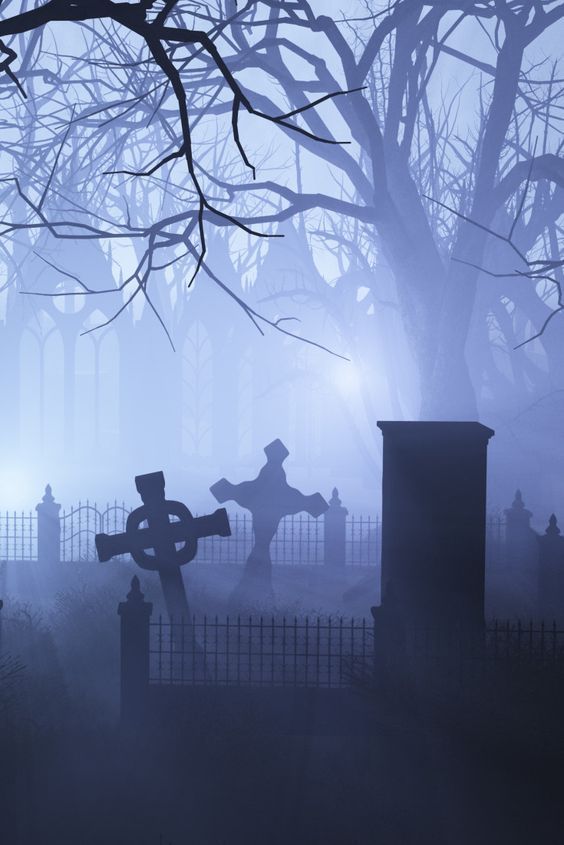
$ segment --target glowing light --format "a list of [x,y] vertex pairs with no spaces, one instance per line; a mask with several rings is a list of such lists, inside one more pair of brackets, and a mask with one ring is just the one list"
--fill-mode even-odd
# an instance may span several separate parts
[[5,510],[19,510],[23,508],[27,509],[31,508],[39,501],[38,493],[42,488],[34,485],[29,474],[20,468],[10,467],[0,467],[0,509]]
[[361,379],[358,371],[352,362],[340,362],[335,366],[333,378],[335,384],[341,393],[345,396],[350,398],[359,392],[361,385]]

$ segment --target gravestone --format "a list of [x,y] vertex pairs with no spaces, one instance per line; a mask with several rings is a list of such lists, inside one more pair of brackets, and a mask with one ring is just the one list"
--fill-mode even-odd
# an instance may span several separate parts
[[383,464],[382,545],[382,606],[393,604],[395,614],[401,616],[406,626],[439,628],[452,627],[481,630],[484,620],[487,446],[494,431],[476,422],[378,422],[384,438]]
[[316,518],[327,510],[328,504],[320,494],[306,495],[288,485],[282,464],[290,453],[281,441],[276,439],[263,449],[268,460],[254,480],[233,485],[223,477],[209,489],[220,503],[230,500],[251,511],[254,545],[247,560],[242,580],[233,598],[264,600],[272,599],[272,565],[270,553],[270,544],[283,517],[304,511]]
[[129,554],[141,568],[158,572],[169,616],[177,620],[190,620],[190,613],[180,566],[192,560],[197,552],[197,539],[214,535],[229,536],[231,532],[226,511],[223,507],[210,515],[194,518],[188,508],[180,502],[165,499],[165,481],[163,472],[156,472],[135,477],[135,484],[144,504],[129,514],[125,533],[110,535],[102,533],[96,535],[95,540],[99,561],[104,562],[117,555]]

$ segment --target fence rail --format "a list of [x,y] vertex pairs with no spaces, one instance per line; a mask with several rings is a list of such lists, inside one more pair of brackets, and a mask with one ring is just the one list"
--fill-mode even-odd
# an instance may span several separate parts
[[505,622],[495,621],[486,631],[488,653],[493,660],[508,660],[520,662],[533,662],[538,665],[558,665],[564,672],[564,630],[560,629],[556,622],[535,624],[531,622],[524,624],[520,621],[514,622]]
[[[64,562],[88,562],[97,560],[94,539],[97,533],[120,533],[125,531],[127,518],[132,509],[123,503],[114,502],[101,508],[95,503],[87,501],[60,513],[60,560]],[[326,563],[326,549],[323,519],[315,519],[306,514],[297,514],[283,519],[271,545],[271,555],[273,564],[321,566]],[[378,515],[351,515],[344,520],[344,561],[339,561],[342,565],[356,567],[379,566],[381,549],[381,521]],[[38,559],[38,518],[36,512],[0,512],[0,560],[17,561],[34,561]],[[243,512],[231,512],[229,516],[232,534],[229,538],[207,537],[198,541],[198,562],[244,564],[253,544],[252,521],[250,516]],[[489,563],[498,563],[504,559],[506,539],[506,523],[501,517],[491,517],[487,524],[487,558]]]
[[561,664],[564,670],[564,631],[558,627],[557,623],[510,621],[493,620],[486,625],[482,634],[478,636],[469,636],[462,630],[447,628],[415,628],[407,630],[401,640],[401,648],[409,658],[416,660],[466,657],[479,660],[525,662],[532,661],[545,664],[556,663]]
[[[101,509],[97,504],[87,501],[60,513],[60,560],[64,562],[85,562],[97,560],[94,538],[97,533],[122,533],[131,509],[123,503],[114,502]],[[271,555],[273,564],[321,566],[326,563],[323,519],[315,519],[304,513],[284,518],[271,544]],[[248,513],[232,512],[229,516],[232,533],[230,537],[206,537],[198,541],[197,562],[244,564],[253,545],[252,520]],[[21,561],[33,561],[38,559],[37,516],[35,512],[13,513],[0,513],[0,560]],[[380,562],[381,523],[379,516],[349,516],[345,523],[344,561],[338,562],[347,566],[378,566]]]
[[373,628],[366,620],[319,618],[287,619],[240,617],[222,619],[194,618],[189,622],[166,622],[160,617],[158,621],[150,623],[150,660],[149,681],[153,684],[243,686],[341,688],[350,686],[352,679],[367,668],[373,649]]
[[[27,561],[42,559],[76,562],[97,561],[94,539],[97,533],[120,533],[124,531],[131,508],[116,501],[101,508],[96,503],[82,502],[61,513],[48,486],[42,501],[33,512],[0,512],[0,560]],[[328,509],[322,518],[316,519],[305,513],[284,517],[271,544],[271,556],[274,564],[289,565],[367,567],[380,565],[381,543],[381,521],[378,515],[349,515],[334,487]],[[501,571],[508,566],[518,569],[535,569],[539,556],[539,540],[544,542],[546,554],[556,559],[564,556],[564,541],[559,535],[556,518],[552,514],[544,536],[530,528],[531,513],[524,506],[520,491],[517,491],[511,508],[490,514],[486,524],[486,561],[491,571]],[[253,545],[252,519],[248,513],[234,511],[229,514],[231,537],[207,537],[199,540],[197,561],[207,563],[244,564]],[[51,537],[51,546],[47,554],[42,555],[42,535]],[[46,532],[41,532],[41,525],[46,526]]]
[[[258,617],[194,618],[188,622],[169,622],[160,617],[149,625],[149,683],[163,685],[276,686],[346,688],[371,678],[378,664],[376,653],[380,635],[369,620],[324,617],[283,619]],[[492,670],[525,668],[546,669],[559,675],[564,674],[564,632],[554,624],[538,625],[495,621],[486,626],[481,637],[469,637],[451,629],[419,628],[407,631],[399,648],[383,641],[388,667],[395,671],[407,666],[416,674],[462,672],[461,678],[480,677]]]
[[37,515],[32,512],[9,512],[0,513],[0,560],[37,560]]
[[104,510],[99,509],[96,504],[92,504],[87,501],[61,514],[60,519],[61,532],[60,551],[60,561],[75,562],[97,561],[95,545],[95,535],[102,532],[107,533],[120,533],[125,531],[127,518],[131,510],[122,503],[107,504]]

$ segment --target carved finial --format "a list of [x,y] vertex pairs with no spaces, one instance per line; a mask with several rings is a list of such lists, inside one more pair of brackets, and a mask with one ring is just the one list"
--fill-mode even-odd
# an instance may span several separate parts
[[559,535],[561,532],[558,526],[557,521],[555,514],[552,514],[549,519],[549,523],[547,528],[545,532],[548,535]]
[[523,499],[521,490],[517,489],[515,492],[514,499],[510,508],[504,511],[506,518],[514,524],[527,525],[533,515],[525,506]]
[[42,501],[45,503],[53,503],[55,500],[53,495],[52,494],[52,488],[50,484],[47,484],[45,488],[45,493],[43,497],[42,496]]
[[342,503],[340,497],[339,499],[338,491],[337,487],[334,487],[332,491],[332,496],[329,502],[330,506],[340,506]]
[[139,578],[135,574],[131,581],[131,589],[127,596],[128,602],[135,602],[139,603],[144,601],[144,595],[141,591]]
[[512,507],[516,509],[524,509],[524,504],[521,491],[520,489],[517,489],[515,493],[515,497],[513,502]]

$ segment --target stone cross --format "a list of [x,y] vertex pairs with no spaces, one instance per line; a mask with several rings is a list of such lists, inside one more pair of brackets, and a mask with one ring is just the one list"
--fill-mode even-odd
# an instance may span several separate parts
[[214,535],[229,536],[231,532],[226,511],[223,507],[210,515],[194,518],[186,506],[179,502],[165,499],[165,481],[163,472],[156,472],[135,477],[135,483],[143,502],[142,506],[134,510],[127,518],[125,533],[112,535],[97,534],[95,540],[99,561],[104,562],[117,555],[129,553],[141,568],[158,571],[169,616],[179,621],[182,617],[187,623],[191,617],[180,567],[193,559],[197,551],[197,539]]
[[271,591],[271,567],[270,544],[283,517],[304,511],[317,518],[328,509],[328,504],[320,493],[305,495],[288,485],[282,464],[290,453],[280,440],[276,439],[263,449],[268,460],[254,480],[233,485],[223,477],[209,489],[220,504],[230,499],[251,512],[254,541],[254,545],[248,558],[240,588],[242,592],[254,592],[257,598],[267,596]]

